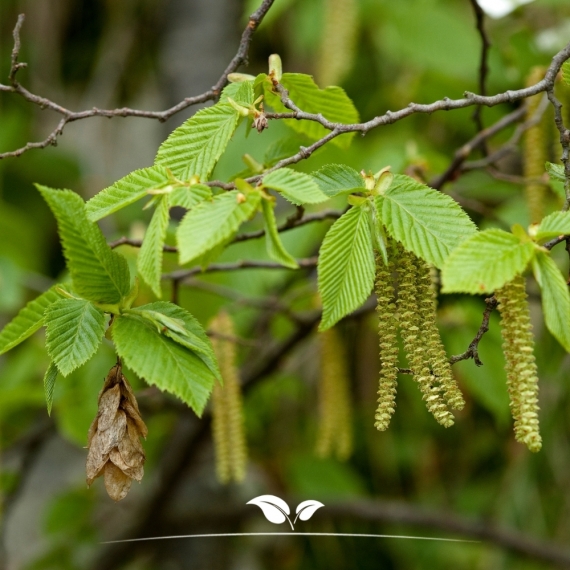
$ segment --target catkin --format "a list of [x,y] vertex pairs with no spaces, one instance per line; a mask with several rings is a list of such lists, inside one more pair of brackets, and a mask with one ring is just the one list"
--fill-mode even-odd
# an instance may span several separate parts
[[498,308],[501,315],[501,324],[503,340],[503,349],[506,361],[507,383],[510,400],[511,411],[514,421],[514,428],[516,440],[527,445],[530,451],[537,452],[541,449],[542,441],[539,433],[538,406],[538,379],[534,353],[534,342],[524,278],[520,275],[494,293],[499,303]]
[[315,451],[321,457],[326,457],[335,453],[337,458],[341,460],[347,459],[352,451],[353,434],[352,429],[352,412],[346,354],[342,340],[337,329],[331,328],[319,334],[321,342],[321,373],[319,385],[320,408],[319,421]]
[[[544,120],[540,120],[537,124],[526,130],[523,141],[524,154],[523,159],[523,170],[525,178],[540,178],[544,173],[544,166],[548,156],[548,134],[549,124]],[[530,182],[526,185],[525,190],[528,209],[531,223],[537,223],[541,221],[544,214],[544,203],[546,188],[544,184]],[[527,99],[526,119],[529,120],[533,118],[540,104],[543,94],[541,93]],[[527,78],[526,85],[530,86],[535,84],[543,78],[545,70],[541,66],[532,68]]]
[[317,68],[317,78],[322,87],[339,84],[351,68],[356,50],[356,44],[358,20],[358,7],[357,0],[325,0],[324,5],[325,10],[323,31]]
[[377,254],[376,261],[377,271],[375,289],[377,297],[377,305],[380,361],[381,365],[378,395],[378,404],[375,416],[375,427],[381,431],[385,431],[388,427],[396,405],[395,400],[397,387],[398,367],[398,355],[399,351],[397,335],[398,320],[395,299],[395,291],[393,281],[393,274],[395,273],[397,256],[395,247],[394,254],[390,256],[389,263],[385,265],[383,259]]
[[420,327],[425,339],[427,355],[433,373],[436,377],[447,404],[453,409],[459,410],[463,409],[465,402],[453,375],[441,338],[436,322],[436,294],[431,273],[431,268],[419,257],[415,261],[418,274],[417,280],[419,312],[421,322]]
[[446,428],[454,424],[453,416],[449,410],[442,394],[442,389],[431,372],[429,355],[425,340],[424,331],[419,328],[423,325],[423,319],[418,310],[418,297],[419,293],[417,283],[420,276],[415,260],[415,256],[411,253],[404,251],[399,257],[398,273],[399,277],[399,288],[397,305],[403,343],[409,365],[413,372],[415,381],[417,382],[427,407],[437,421]]
[[234,330],[232,320],[226,312],[220,312],[211,323],[210,327],[213,332],[221,334],[219,338],[214,337],[212,343],[218,362],[223,382],[223,387],[216,383],[212,392],[213,434],[216,462],[216,470],[219,481],[226,484],[232,480],[237,482],[242,481],[245,475],[247,456],[247,447],[245,434],[242,397],[236,362],[236,350],[235,345],[232,341],[222,337],[234,337]]

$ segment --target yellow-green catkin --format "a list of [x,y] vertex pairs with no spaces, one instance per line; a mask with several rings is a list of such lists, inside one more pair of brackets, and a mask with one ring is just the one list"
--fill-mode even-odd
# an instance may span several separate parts
[[356,50],[356,41],[358,29],[358,0],[324,0],[324,23],[317,67],[317,80],[322,87],[339,84],[343,79],[352,66]]
[[218,478],[222,483],[227,483],[233,480],[237,482],[242,481],[245,475],[247,456],[247,447],[246,443],[241,389],[236,361],[236,348],[234,342],[227,339],[234,336],[234,329],[232,321],[229,315],[222,311],[210,323],[211,332],[218,333],[219,337],[214,336],[212,343],[218,362],[223,382],[223,387],[216,382],[212,393],[213,434],[216,462],[216,470]]
[[431,369],[437,380],[446,401],[450,408],[458,410],[463,409],[465,402],[453,374],[436,322],[436,293],[429,265],[417,257],[415,261],[418,274],[417,280],[418,296],[418,310],[420,317],[420,329],[425,340],[426,350]]
[[501,315],[501,324],[503,340],[503,349],[506,361],[507,383],[510,400],[511,412],[514,419],[514,428],[516,440],[527,445],[530,451],[537,452],[541,449],[542,442],[539,430],[538,409],[538,379],[534,353],[534,342],[524,278],[520,275],[495,292],[495,296],[499,302],[498,308]]
[[[541,178],[544,173],[544,165],[548,158],[549,123],[544,118],[524,133],[523,145],[524,152],[523,161],[523,170],[525,178]],[[526,199],[531,223],[539,223],[543,217],[546,188],[545,184],[530,182],[525,186]],[[540,104],[543,94],[541,93],[527,99],[526,120],[533,118]],[[531,86],[543,79],[545,70],[542,66],[532,68],[527,78],[526,85]]]
[[417,267],[415,257],[412,253],[404,251],[399,257],[398,273],[399,277],[399,285],[397,305],[402,339],[409,365],[422,394],[427,407],[437,421],[446,428],[454,424],[453,416],[448,409],[442,393],[441,387],[437,385],[437,379],[431,374],[429,357],[425,335],[421,328],[423,321],[418,310],[418,290],[417,281],[420,276]]
[[318,429],[315,449],[317,456],[326,457],[335,454],[338,459],[343,460],[347,459],[351,454],[353,445],[352,408],[348,368],[345,348],[338,330],[334,327],[319,334],[319,338],[321,342],[321,372],[319,384],[319,398],[320,408]]
[[397,388],[398,366],[398,356],[399,350],[397,334],[398,321],[395,298],[395,291],[393,281],[397,260],[397,248],[393,248],[387,266],[380,255],[376,256],[376,266],[377,270],[375,288],[377,299],[377,305],[380,359],[381,366],[378,393],[378,404],[375,416],[375,427],[381,431],[385,431],[388,427],[396,405],[395,401]]

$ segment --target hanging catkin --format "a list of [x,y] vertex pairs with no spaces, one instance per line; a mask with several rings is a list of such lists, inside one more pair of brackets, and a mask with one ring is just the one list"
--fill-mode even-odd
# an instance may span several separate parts
[[325,457],[335,454],[337,458],[343,460],[349,457],[352,451],[352,411],[346,353],[341,337],[337,329],[331,328],[319,334],[319,338],[321,342],[321,371],[319,387],[320,412],[315,452],[321,457]]
[[427,354],[432,372],[436,377],[447,404],[453,409],[459,410],[463,409],[465,402],[453,375],[441,338],[436,322],[436,293],[433,283],[430,267],[420,258],[416,258],[415,261],[418,274],[417,280],[418,296],[418,310],[421,322],[420,329],[425,340]]
[[358,11],[357,0],[324,0],[324,23],[317,70],[317,79],[322,87],[339,84],[351,68],[356,50],[356,43],[358,20]]
[[[413,372],[415,381],[417,382],[427,407],[437,421],[446,428],[454,424],[453,416],[448,409],[442,393],[441,387],[437,385],[437,379],[431,374],[429,354],[426,344],[425,331],[420,328],[423,324],[423,319],[418,310],[419,296],[422,292],[418,289],[417,282],[420,277],[414,255],[409,252],[405,251],[400,254],[398,271],[399,287],[397,305],[403,343],[410,367]],[[430,299],[432,294],[429,290]]]
[[378,395],[378,404],[375,416],[375,427],[381,431],[385,431],[388,427],[396,405],[395,401],[397,387],[398,365],[398,355],[399,351],[397,335],[398,322],[395,299],[395,291],[393,282],[397,261],[397,248],[393,246],[388,265],[386,265],[380,255],[376,255],[376,266],[377,270],[375,291],[377,296],[377,304],[380,360],[381,365]]
[[527,445],[531,451],[538,452],[541,447],[541,437],[539,433],[538,406],[538,379],[534,353],[534,342],[524,278],[520,275],[495,292],[495,296],[499,302],[498,308],[501,315],[501,324],[503,340],[503,349],[506,361],[507,383],[510,400],[511,412],[514,419],[514,428],[516,440]]
[[211,321],[210,328],[214,333],[218,333],[220,337],[213,337],[212,343],[218,362],[224,386],[215,383],[212,395],[212,402],[213,422],[212,426],[216,460],[216,468],[218,479],[223,483],[227,483],[233,480],[238,482],[244,479],[247,457],[247,448],[245,436],[242,397],[236,362],[236,350],[235,345],[232,341],[222,337],[234,337],[233,323],[229,315],[222,311]]
[[[548,145],[549,125],[543,118],[525,132],[523,142],[524,151],[523,164],[523,170],[525,178],[541,178],[544,173],[544,166],[548,156]],[[529,182],[525,188],[527,204],[531,223],[537,223],[541,221],[544,214],[544,203],[546,188],[544,184]],[[540,104],[543,94],[541,93],[527,99],[526,120],[533,118]],[[534,85],[544,77],[545,69],[539,66],[531,69],[526,82],[527,86]]]

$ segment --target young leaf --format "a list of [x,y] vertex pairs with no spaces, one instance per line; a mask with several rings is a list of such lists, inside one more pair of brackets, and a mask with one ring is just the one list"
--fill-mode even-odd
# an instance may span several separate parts
[[286,251],[278,233],[274,210],[274,204],[268,200],[263,199],[262,204],[265,226],[266,249],[270,258],[280,263],[286,267],[297,269],[298,265],[295,259]]
[[310,175],[292,170],[288,168],[282,168],[266,175],[263,179],[263,185],[279,192],[288,200],[294,204],[298,205],[324,202],[330,198],[321,191],[317,184]]
[[547,162],[545,163],[545,168],[547,172],[552,180],[556,180],[561,182],[565,182],[564,166]]
[[245,106],[253,104],[254,99],[253,80],[236,83],[230,83],[224,88],[220,97],[220,103],[227,102],[228,97],[232,99],[237,103]]
[[169,221],[169,196],[165,195],[160,197],[151,221],[145,234],[142,246],[140,250],[137,262],[137,268],[141,276],[150,287],[157,297],[161,297],[161,279],[163,252],[163,248]]
[[[291,73],[284,73],[281,79],[281,83],[289,92],[291,100],[302,110],[309,113],[321,114],[329,121],[347,124],[359,122],[359,115],[352,101],[341,87],[329,87],[321,90],[314,82],[311,76],[303,74]],[[292,119],[288,119],[284,122],[294,130],[309,137],[313,140],[318,140],[330,132],[317,122]],[[264,82],[267,103],[278,112],[286,112],[290,111],[281,103],[280,95],[272,92],[270,82]],[[348,133],[335,138],[330,142],[343,148],[348,148],[355,133]]]
[[53,303],[62,298],[62,294],[57,291],[59,287],[64,288],[60,285],[56,285],[27,304],[12,321],[8,323],[0,333],[0,354],[4,353],[21,343],[44,325],[44,314],[46,309]]
[[322,191],[329,197],[333,197],[341,193],[350,192],[356,192],[364,190],[365,185],[363,177],[355,170],[345,165],[330,164],[323,167],[319,170],[313,173],[312,176]]
[[441,268],[447,256],[462,241],[477,231],[476,227],[467,215],[453,199],[405,175],[395,175],[393,183],[385,193],[376,197],[375,202],[379,217],[391,236],[403,244],[405,248],[436,267]]
[[319,330],[327,330],[343,317],[357,308],[364,302],[370,293],[374,284],[375,264],[369,218],[368,205],[361,207],[353,207],[332,225],[324,239],[320,250],[318,268],[318,283],[323,305],[323,315]]
[[259,203],[260,199],[260,192],[253,191],[245,195],[238,191],[234,190],[214,197],[212,201],[205,201],[197,205],[185,215],[179,226],[177,233],[177,239],[181,264],[189,262],[230,237],[239,227],[245,221],[253,214]]
[[157,302],[145,305],[132,309],[131,314],[137,314],[158,326],[160,332],[195,353],[218,379],[220,377],[220,373],[214,352],[209,338],[199,322],[188,312],[182,308],[167,302]]
[[530,242],[522,242],[516,236],[498,229],[489,229],[474,235],[461,243],[448,257],[442,271],[443,293],[459,292],[475,294],[491,293],[513,279],[518,274],[523,272],[536,251],[535,245]]
[[538,242],[546,241],[561,235],[570,235],[570,212],[564,212],[560,211],[558,212],[554,212],[543,219],[537,229],[536,238]]
[[207,180],[214,167],[230,140],[238,123],[238,114],[229,103],[219,103],[213,106],[199,111],[193,116],[172,132],[159,148],[156,158],[156,164],[170,168],[174,175],[184,179],[188,179],[196,174],[202,182]]
[[567,86],[570,86],[570,63],[569,61],[565,61],[563,65],[561,70],[562,72],[562,78],[564,82]]
[[570,353],[570,296],[567,285],[560,271],[548,253],[540,250],[533,260],[533,271],[542,293],[542,302],[545,321],[549,330],[565,349]]
[[86,203],[87,215],[91,221],[96,221],[127,206],[141,199],[147,195],[149,190],[162,188],[171,184],[171,178],[167,169],[161,166],[155,166],[152,167],[136,170],[131,173],[97,194]]
[[170,207],[179,206],[189,210],[197,204],[206,200],[211,199],[212,195],[211,189],[207,186],[202,184],[195,184],[189,187],[184,186],[184,187],[175,188],[170,196]]
[[118,354],[133,371],[148,382],[177,396],[194,410],[197,415],[201,415],[213,386],[214,376],[205,364],[192,352],[165,335],[158,332],[153,323],[125,315],[116,318],[112,327],[112,334]]
[[55,384],[59,371],[57,367],[53,361],[50,361],[50,363],[44,377],[44,389],[48,415],[52,415],[51,414]]
[[118,303],[130,292],[130,275],[126,259],[109,248],[98,226],[87,219],[84,202],[78,195],[68,190],[56,190],[37,185],[38,189],[50,207],[56,218],[65,256],[75,292],[89,301],[111,304]]
[[67,376],[74,370],[91,358],[100,344],[105,331],[105,317],[103,312],[95,307],[91,302],[81,299],[66,299],[58,300],[47,308],[45,313],[46,327],[46,346],[50,356],[63,376]]

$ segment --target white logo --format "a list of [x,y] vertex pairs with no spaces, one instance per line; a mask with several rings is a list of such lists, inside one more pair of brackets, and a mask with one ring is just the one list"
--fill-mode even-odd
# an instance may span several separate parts
[[298,519],[305,521],[310,519],[317,509],[325,506],[321,502],[314,500],[309,500],[301,502],[296,509],[296,517],[292,523],[289,517],[290,513],[290,509],[286,502],[278,497],[271,495],[262,495],[251,500],[246,504],[253,504],[259,506],[268,521],[277,524],[281,524],[287,520],[290,525],[292,530],[294,530],[294,525]]

